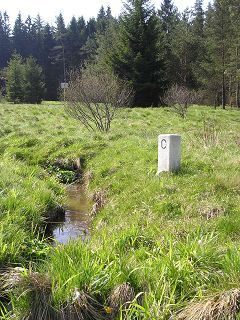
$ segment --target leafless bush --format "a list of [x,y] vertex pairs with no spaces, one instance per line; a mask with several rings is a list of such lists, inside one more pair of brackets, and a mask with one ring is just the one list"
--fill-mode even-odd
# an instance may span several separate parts
[[199,94],[195,91],[187,88],[176,84],[167,90],[167,91],[164,97],[164,103],[170,107],[174,109],[175,112],[179,114],[182,118],[185,118],[189,107],[191,104],[196,103],[198,102]]
[[121,80],[116,76],[114,74],[107,71],[98,70],[92,67],[88,67],[79,71],[74,71],[70,73],[70,79],[68,88],[65,91],[66,109],[69,114],[80,121],[84,126],[91,130],[95,130],[97,128],[99,131],[106,132],[110,129],[111,122],[113,119],[117,108],[129,105],[133,95],[133,91],[126,82]]

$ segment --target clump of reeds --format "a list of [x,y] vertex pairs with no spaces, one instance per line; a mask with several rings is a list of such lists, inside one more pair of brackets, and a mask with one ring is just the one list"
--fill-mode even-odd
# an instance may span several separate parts
[[240,289],[233,289],[228,291],[218,294],[206,300],[191,304],[182,311],[176,316],[176,320],[235,320],[237,314],[239,310],[240,302]]

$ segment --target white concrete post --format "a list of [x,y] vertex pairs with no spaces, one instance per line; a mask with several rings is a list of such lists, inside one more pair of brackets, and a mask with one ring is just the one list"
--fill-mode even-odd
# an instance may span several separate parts
[[179,170],[180,168],[181,156],[181,136],[176,134],[163,134],[158,136],[158,170],[157,174],[159,174],[162,172],[167,171],[174,172]]

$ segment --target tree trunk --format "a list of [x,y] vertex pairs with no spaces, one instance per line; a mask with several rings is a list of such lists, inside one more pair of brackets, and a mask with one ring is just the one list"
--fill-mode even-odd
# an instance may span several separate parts
[[226,91],[225,78],[225,74],[223,70],[222,79],[222,108],[225,109],[226,109]]
[[240,108],[240,85],[239,80],[237,80],[236,87],[236,104],[237,108]]
[[239,98],[240,90],[240,85],[238,77],[238,73],[239,65],[238,61],[239,55],[239,48],[237,43],[236,50],[236,107],[239,108],[240,108],[240,96]]
[[231,108],[232,106],[232,75],[230,75],[229,84],[229,94],[228,101],[229,99],[228,103],[230,106]]

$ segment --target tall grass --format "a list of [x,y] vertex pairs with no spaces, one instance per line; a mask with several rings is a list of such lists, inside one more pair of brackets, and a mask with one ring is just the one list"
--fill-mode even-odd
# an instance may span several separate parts
[[[222,292],[239,288],[240,234],[239,210],[240,206],[239,133],[240,119],[238,110],[216,110],[206,107],[195,107],[190,109],[188,118],[183,121],[166,109],[121,109],[110,133],[103,135],[88,133],[77,123],[66,117],[61,105],[19,106],[1,105],[0,113],[1,125],[0,151],[1,159],[10,170],[6,169],[6,177],[0,179],[1,190],[7,190],[7,199],[1,198],[0,204],[7,222],[15,215],[12,223],[24,240],[25,233],[34,237],[32,230],[43,222],[44,212],[61,200],[61,189],[57,180],[65,181],[66,175],[70,180],[71,165],[77,157],[81,159],[82,167],[88,174],[89,180],[87,184],[90,192],[102,191],[105,196],[105,207],[94,217],[90,241],[84,243],[77,241],[48,250],[47,257],[43,263],[36,265],[34,270],[41,280],[47,277],[48,303],[59,319],[64,315],[66,319],[74,319],[81,315],[101,318],[105,312],[105,318],[124,319],[175,319],[181,310],[197,301],[203,301]],[[182,135],[182,167],[178,174],[163,174],[157,178],[157,136],[161,133],[178,133]],[[20,319],[22,315],[29,316],[29,308],[36,316],[40,312],[33,300],[34,295],[29,295],[32,276],[29,271],[29,287],[25,294],[17,290],[12,298],[15,313]],[[17,252],[8,261],[21,261],[21,250],[18,246],[18,241],[14,241],[12,252]],[[87,302],[88,310],[79,308],[83,300]],[[7,184],[8,176],[12,176],[12,183]],[[32,287],[36,292],[36,283],[34,279]],[[135,293],[134,299],[127,291]],[[4,240],[7,245],[11,240]],[[208,128],[212,122],[214,127]],[[14,171],[15,166],[20,172]]]

